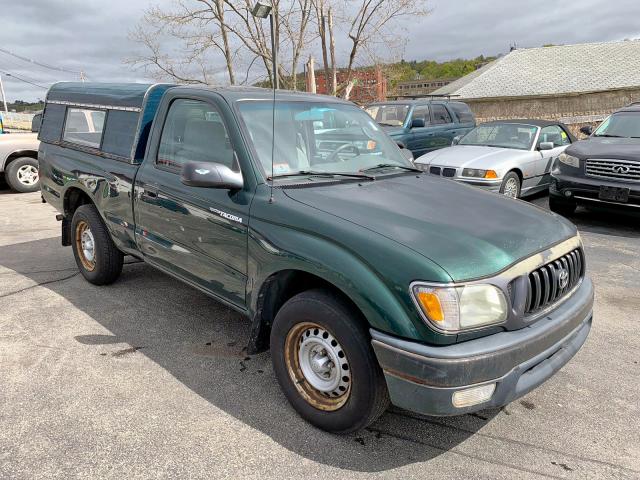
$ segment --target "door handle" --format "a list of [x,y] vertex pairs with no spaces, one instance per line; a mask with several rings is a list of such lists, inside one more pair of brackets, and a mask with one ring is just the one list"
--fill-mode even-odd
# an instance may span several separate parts
[[143,188],[142,196],[144,197],[151,198],[157,198],[159,191],[159,186],[155,184],[146,184]]

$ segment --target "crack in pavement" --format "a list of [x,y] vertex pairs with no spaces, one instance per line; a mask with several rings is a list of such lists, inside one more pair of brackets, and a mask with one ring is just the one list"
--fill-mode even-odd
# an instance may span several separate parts
[[78,270],[77,272],[62,278],[41,282],[35,284],[18,290],[0,295],[0,299],[4,298],[24,292],[37,287],[64,281],[72,278],[80,274]]
[[[386,413],[410,419],[415,420],[432,425],[460,431],[474,435],[494,440],[529,448],[533,448],[550,453],[561,455],[585,462],[590,462],[604,466],[625,471],[634,474],[640,474],[640,470],[636,470],[606,461],[578,455],[518,440],[506,438],[477,431],[457,426],[449,425],[436,421],[429,420],[418,416],[396,412],[391,410]],[[381,433],[389,433],[382,431]],[[416,442],[421,443],[417,439]]]

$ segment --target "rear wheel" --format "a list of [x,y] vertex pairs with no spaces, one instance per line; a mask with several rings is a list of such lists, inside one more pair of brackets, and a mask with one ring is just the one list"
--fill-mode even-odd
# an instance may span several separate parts
[[113,242],[106,227],[94,205],[82,205],[75,211],[72,221],[72,246],[76,262],[83,276],[91,283],[98,285],[112,284],[118,277],[122,271],[124,256],[117,248]]
[[38,160],[30,157],[20,157],[10,162],[6,169],[5,176],[7,182],[11,189],[17,192],[22,193],[33,192],[39,190],[39,181]]
[[519,198],[521,191],[521,184],[519,176],[514,172],[508,172],[505,176],[502,183],[500,187],[500,193],[508,197],[513,198]]
[[372,350],[367,330],[361,326],[356,314],[348,304],[326,290],[311,290],[294,296],[282,306],[275,318],[271,333],[271,348],[274,371],[284,394],[300,416],[319,428],[336,433],[346,433],[362,429],[377,419],[388,407],[389,399],[383,374]]
[[549,206],[550,210],[561,215],[566,216],[570,215],[574,213],[577,207],[576,201],[569,201],[558,198],[550,194],[549,199]]

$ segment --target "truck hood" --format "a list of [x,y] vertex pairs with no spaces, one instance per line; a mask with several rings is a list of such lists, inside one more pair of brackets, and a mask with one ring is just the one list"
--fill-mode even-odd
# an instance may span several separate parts
[[[360,183],[348,182],[308,188],[284,188],[285,194],[294,200],[348,221],[393,240],[398,248],[402,245],[415,251],[441,266],[454,281],[470,280],[494,274],[521,260],[554,244],[576,235],[576,226],[558,216],[546,212],[530,204],[446,180],[414,175],[401,175]],[[393,253],[381,251],[379,258],[370,261],[392,261]],[[359,251],[359,245],[349,245],[355,251]]]
[[640,139],[635,138],[590,137],[592,138],[579,141],[568,147],[565,153],[582,158],[588,157],[597,158],[616,158],[632,160],[640,160]]
[[497,167],[503,162],[511,162],[530,157],[532,152],[523,150],[501,148],[495,147],[464,145],[456,145],[431,152],[416,159],[415,163],[431,164],[441,166],[478,168],[489,167]]

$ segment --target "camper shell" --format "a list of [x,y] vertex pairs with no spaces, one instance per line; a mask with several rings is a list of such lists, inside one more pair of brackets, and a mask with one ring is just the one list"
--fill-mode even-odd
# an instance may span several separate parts
[[[45,108],[39,134],[39,141],[79,150],[117,160],[138,164],[142,162],[151,125],[163,95],[174,84],[126,84],[61,82],[53,85],[47,95]],[[76,131],[72,137],[65,137],[65,124],[79,119],[73,115],[85,115],[85,121],[79,120],[79,125],[86,127],[86,131]],[[86,111],[97,112],[90,117],[86,117]]]

